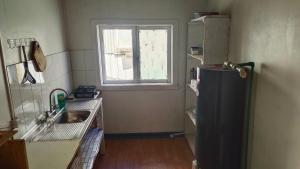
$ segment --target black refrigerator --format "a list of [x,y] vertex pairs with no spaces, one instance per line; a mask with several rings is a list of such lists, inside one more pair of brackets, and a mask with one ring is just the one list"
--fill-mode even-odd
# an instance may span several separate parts
[[196,124],[197,128],[196,143],[196,152],[197,168],[202,169],[242,169],[242,162],[245,155],[245,151],[244,147],[246,142],[245,131],[245,125],[247,120],[246,113],[247,92],[249,78],[241,78],[238,72],[234,70],[228,70],[221,67],[204,67],[200,69],[200,80],[198,87],[199,94],[197,100],[197,105]]

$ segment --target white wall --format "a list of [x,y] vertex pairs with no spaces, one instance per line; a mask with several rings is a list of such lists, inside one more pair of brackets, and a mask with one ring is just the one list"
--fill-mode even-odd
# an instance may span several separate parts
[[[14,64],[20,62],[18,49],[9,49],[7,43],[7,39],[13,39],[33,37],[37,39],[40,43],[44,52],[47,57],[49,62],[49,66],[48,70],[54,70],[60,75],[56,76],[51,75],[46,77],[47,83],[44,95],[52,88],[56,86],[69,86],[66,81],[71,81],[69,73],[71,72],[67,70],[69,64],[68,55],[65,51],[66,51],[62,4],[60,0],[42,0],[44,1],[36,0],[0,0],[0,31],[5,62],[6,65]],[[10,120],[8,106],[8,102],[4,85],[4,78],[1,71],[0,80],[0,125]],[[29,88],[33,91],[32,96],[36,94],[43,94],[40,92],[35,91],[36,85]],[[57,63],[58,59],[62,63]],[[2,70],[5,68],[0,66]],[[48,82],[52,80],[52,84]],[[17,99],[21,99],[20,97],[16,97]],[[15,107],[20,105],[13,105]],[[56,56],[60,59],[55,58]],[[29,101],[25,99],[24,101]]]
[[99,65],[95,64],[98,60],[96,46],[95,30],[92,26],[92,20],[110,19],[127,20],[133,19],[142,20],[148,19],[175,20],[178,24],[178,30],[177,34],[178,38],[175,42],[177,47],[178,52],[174,53],[175,63],[175,69],[179,71],[175,78],[178,78],[177,88],[170,90],[134,90],[104,91],[103,95],[104,99],[104,111],[105,129],[107,133],[124,133],[147,132],[160,132],[183,131],[184,93],[185,60],[186,36],[186,31],[187,23],[193,11],[200,11],[204,6],[201,1],[195,0],[125,0],[91,0],[87,1],[81,0],[65,0],[65,6],[66,14],[68,47],[72,50],[71,57],[72,61],[73,77],[75,86],[79,84],[92,84],[99,85]]
[[244,61],[252,61],[256,62],[257,83],[256,84],[256,100],[254,104],[253,129],[251,140],[252,147],[249,168],[254,169],[300,169],[300,103],[300,80],[299,76],[300,72],[300,0],[233,0],[210,0],[210,9],[232,14],[230,59],[237,62]]
[[[0,128],[4,127],[4,128],[8,126],[9,125],[8,123],[10,120],[9,106],[8,103],[6,90],[5,86],[4,79],[2,71],[0,73],[0,100],[1,104],[0,109]],[[0,39],[3,43],[2,34],[3,34],[1,30],[3,30],[4,24],[4,6],[0,5]],[[0,67],[1,71],[3,69],[2,62],[0,59]],[[0,4],[3,4],[3,0],[0,0]],[[1,49],[1,45],[0,47]],[[0,54],[1,56],[1,52]]]
[[4,22],[1,30],[3,38],[4,44],[6,65],[13,64],[19,62],[19,58],[17,50],[13,50],[6,48],[8,47],[6,39],[10,39],[32,37],[36,38],[40,43],[43,49],[45,55],[55,54],[66,50],[65,42],[65,38],[63,16],[62,4],[60,0],[45,0],[41,1],[37,0],[26,0],[26,4],[23,0],[2,0],[0,5],[3,10],[2,13]]

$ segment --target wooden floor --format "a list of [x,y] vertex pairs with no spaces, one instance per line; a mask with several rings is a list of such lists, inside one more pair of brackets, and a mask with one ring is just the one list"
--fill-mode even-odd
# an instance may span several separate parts
[[173,139],[167,138],[158,138],[136,139],[106,139],[106,152],[104,156],[99,156],[95,164],[94,169],[192,169],[192,163],[193,157],[192,153],[187,144],[186,139],[181,137]]

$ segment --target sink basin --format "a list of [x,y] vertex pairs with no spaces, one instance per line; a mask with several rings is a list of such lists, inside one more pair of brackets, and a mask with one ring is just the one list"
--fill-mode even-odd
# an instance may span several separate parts
[[58,124],[65,123],[78,123],[83,122],[89,117],[90,113],[90,111],[65,111],[67,112],[63,112],[55,121],[55,123],[60,123]]

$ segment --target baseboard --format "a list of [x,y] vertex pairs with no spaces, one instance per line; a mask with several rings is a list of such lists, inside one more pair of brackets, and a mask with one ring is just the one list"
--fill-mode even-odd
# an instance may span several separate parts
[[[157,138],[171,138],[171,135],[181,133],[183,132],[157,132],[155,133],[111,133],[105,134],[105,138],[112,139],[140,139]],[[185,135],[179,135],[175,137],[182,137]]]

